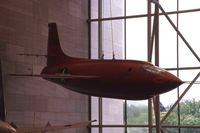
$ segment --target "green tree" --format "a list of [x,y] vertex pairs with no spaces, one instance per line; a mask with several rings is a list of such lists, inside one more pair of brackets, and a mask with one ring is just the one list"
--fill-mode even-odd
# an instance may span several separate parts
[[[180,103],[180,119],[181,125],[200,125],[200,102],[194,99],[192,100],[187,100]],[[128,105],[127,108],[127,120],[128,124],[148,124],[148,113],[147,106],[140,106]],[[178,125],[178,114],[177,107],[168,117],[164,122],[165,125]],[[181,131],[181,133],[200,133],[200,129],[198,128],[182,128]],[[179,132],[178,128],[166,128],[164,129],[166,133],[179,133]],[[129,129],[129,133],[135,133],[136,128],[133,130]],[[163,116],[164,118],[165,113],[160,113],[162,119]],[[140,132],[145,132],[146,129],[142,130],[140,128]],[[165,108],[169,109],[171,107],[169,106]],[[138,133],[139,133],[139,129],[138,128]]]
[[[144,124],[148,124],[148,112],[147,108],[148,110],[147,106],[143,105],[138,106],[132,105],[128,105],[127,108],[127,123],[130,124],[134,124],[138,125],[139,124],[143,125]],[[147,128],[128,128],[128,133],[143,133],[147,132]]]
[[[183,102],[180,103],[180,119],[181,125],[200,125],[200,101],[196,101],[195,99],[191,100],[187,100]],[[167,125],[177,125],[178,123],[178,115],[177,111],[173,111],[165,121],[164,123]],[[188,128],[183,128],[182,130],[181,128],[181,133],[200,133],[200,129]],[[175,133],[179,130],[173,129],[166,129],[167,133]],[[163,116],[165,115],[161,115],[161,117]]]
[[149,124],[147,123],[148,121],[148,115],[147,106],[142,105],[140,106],[128,105],[127,108],[127,123],[130,124]]

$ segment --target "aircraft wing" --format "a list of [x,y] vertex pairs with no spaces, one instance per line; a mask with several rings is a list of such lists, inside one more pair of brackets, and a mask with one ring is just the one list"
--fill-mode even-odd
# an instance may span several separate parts
[[58,125],[52,126],[50,125],[45,127],[35,128],[18,128],[16,133],[42,133],[40,132],[44,133],[50,131],[55,131],[67,129],[73,128],[77,128],[86,127],[91,123],[97,121],[95,120],[91,120],[93,121],[88,121],[80,122],[68,125]]
[[39,77],[53,79],[79,79],[77,78],[81,79],[80,78],[84,79],[93,78],[98,78],[98,76],[88,75],[79,75],[65,74],[9,74],[10,76],[25,77]]

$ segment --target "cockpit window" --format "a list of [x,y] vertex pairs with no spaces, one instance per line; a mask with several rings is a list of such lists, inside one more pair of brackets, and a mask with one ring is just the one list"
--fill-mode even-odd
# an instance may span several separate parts
[[144,68],[143,69],[148,72],[155,73],[161,73],[159,72],[167,71],[163,69],[156,66],[152,66],[146,65],[142,67]]

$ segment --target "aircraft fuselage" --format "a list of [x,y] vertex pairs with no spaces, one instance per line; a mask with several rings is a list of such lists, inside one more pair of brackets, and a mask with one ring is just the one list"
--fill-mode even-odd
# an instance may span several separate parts
[[44,68],[42,73],[55,74],[59,74],[80,75],[84,75],[89,77],[87,78],[71,78],[67,79],[63,78],[59,79],[51,79],[51,81],[55,82],[69,89],[89,95],[104,97],[124,99],[137,100],[146,99],[158,94],[164,93],[169,91],[182,84],[182,81],[175,76],[166,71],[155,66],[150,63],[142,61],[126,60],[87,60],[73,60],[61,65],[57,66],[48,67]]
[[42,77],[46,79],[54,82],[74,91],[75,91],[89,95],[103,97],[125,99],[136,100],[147,99],[158,94],[164,93],[169,91],[177,87],[183,83],[181,80],[168,72],[155,66],[150,63],[144,61],[128,60],[95,60],[71,57],[65,54],[62,49],[59,40],[58,32],[56,23],[50,23],[49,26],[48,49],[47,52],[47,66],[43,69],[42,73]]

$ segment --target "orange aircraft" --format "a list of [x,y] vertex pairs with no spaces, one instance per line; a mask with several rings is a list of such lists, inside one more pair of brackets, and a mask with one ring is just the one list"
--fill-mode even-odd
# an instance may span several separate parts
[[56,23],[50,23],[49,26],[48,49],[47,61],[47,65],[42,71],[40,75],[20,75],[23,76],[37,76],[56,83],[63,86],[68,89],[85,94],[95,96],[113,98],[132,100],[141,100],[150,98],[156,95],[164,93],[169,91],[177,87],[183,83],[180,79],[165,70],[158,67],[148,62],[132,60],[96,60],[90,59],[76,58],[65,55],[61,48],[58,35]]

